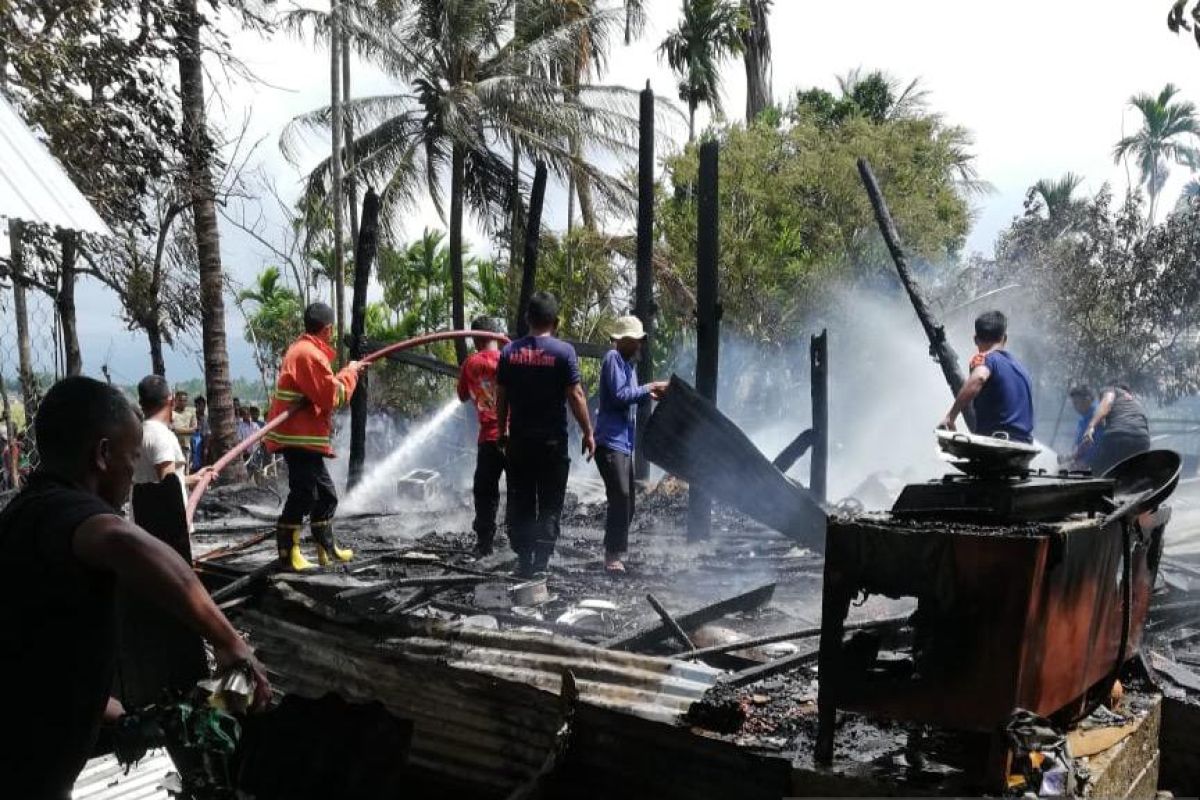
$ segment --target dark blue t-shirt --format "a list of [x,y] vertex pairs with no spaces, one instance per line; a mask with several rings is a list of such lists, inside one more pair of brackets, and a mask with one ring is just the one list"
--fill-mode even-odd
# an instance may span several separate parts
[[567,435],[566,394],[568,387],[581,382],[576,352],[570,345],[550,336],[527,336],[509,343],[501,353],[497,376],[498,384],[504,388],[510,412],[509,434],[511,438],[546,440],[565,439]]
[[981,435],[992,435],[998,432],[1004,432],[1013,440],[1031,443],[1034,423],[1031,379],[1025,368],[1005,350],[996,350],[986,354],[983,360],[990,372],[990,376],[973,402],[977,425],[977,433]]

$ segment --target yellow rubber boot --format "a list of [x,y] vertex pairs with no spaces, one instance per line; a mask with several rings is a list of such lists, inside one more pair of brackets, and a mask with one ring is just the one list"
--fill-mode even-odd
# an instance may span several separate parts
[[305,558],[300,549],[301,533],[300,527],[296,526],[291,535],[291,544],[288,551],[285,566],[295,572],[299,572],[312,569],[314,565]]
[[338,546],[333,531],[332,520],[326,521],[314,521],[310,523],[314,538],[317,542],[318,562],[322,567],[352,561],[354,553],[350,548],[342,548]]

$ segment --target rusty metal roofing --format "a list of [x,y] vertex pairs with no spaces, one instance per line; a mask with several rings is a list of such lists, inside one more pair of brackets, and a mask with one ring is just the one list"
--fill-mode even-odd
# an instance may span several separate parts
[[5,222],[1,227],[8,229],[6,220],[13,219],[81,232],[111,235],[109,229],[86,198],[72,182],[61,165],[24,122],[15,109],[4,97],[0,95],[0,216]]
[[173,763],[165,750],[155,750],[127,771],[112,755],[92,759],[88,761],[73,787],[72,800],[169,800],[170,796],[163,785],[163,781],[170,773],[175,772]]
[[277,688],[317,699],[332,689],[351,702],[379,701],[398,717],[414,722],[411,763],[449,780],[469,775],[473,783],[504,791],[521,783],[542,764],[561,723],[560,693],[565,672],[572,673],[580,704],[673,729],[689,706],[714,684],[720,672],[704,665],[599,648],[554,635],[483,630],[432,620],[397,622],[408,634],[374,633],[319,616],[326,609],[280,581],[272,589],[285,603],[242,614],[237,623],[248,631]]

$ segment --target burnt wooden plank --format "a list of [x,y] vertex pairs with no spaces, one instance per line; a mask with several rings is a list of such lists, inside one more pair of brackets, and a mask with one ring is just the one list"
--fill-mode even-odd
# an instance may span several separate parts
[[644,447],[648,458],[665,470],[703,489],[721,501],[741,510],[753,518],[814,550],[824,550],[826,514],[808,491],[785,476],[763,455],[734,423],[678,376],[672,376],[669,391],[651,415],[644,437]]
[[[771,583],[693,610],[687,613],[676,616],[676,621],[683,630],[694,630],[703,625],[719,619],[731,613],[759,608],[769,602],[775,589],[775,583]],[[633,651],[655,646],[666,638],[672,632],[660,621],[643,627],[631,633],[614,637],[604,641],[602,645],[610,649]]]

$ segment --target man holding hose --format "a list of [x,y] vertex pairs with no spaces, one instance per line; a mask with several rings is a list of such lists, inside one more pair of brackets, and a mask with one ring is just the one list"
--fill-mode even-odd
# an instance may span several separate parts
[[301,530],[306,516],[316,543],[319,563],[323,566],[352,560],[352,550],[338,547],[333,528],[333,518],[338,502],[336,490],[325,464],[325,459],[334,457],[331,440],[333,412],[347,403],[354,392],[359,372],[367,366],[365,362],[352,361],[336,374],[332,369],[334,311],[329,305],[319,302],[308,305],[304,313],[305,333],[289,347],[279,371],[277,386],[268,414],[268,422],[302,400],[304,404],[278,427],[265,436],[267,450],[281,454],[288,468],[289,493],[277,523],[277,546],[281,565],[296,572],[313,567],[300,551]]

